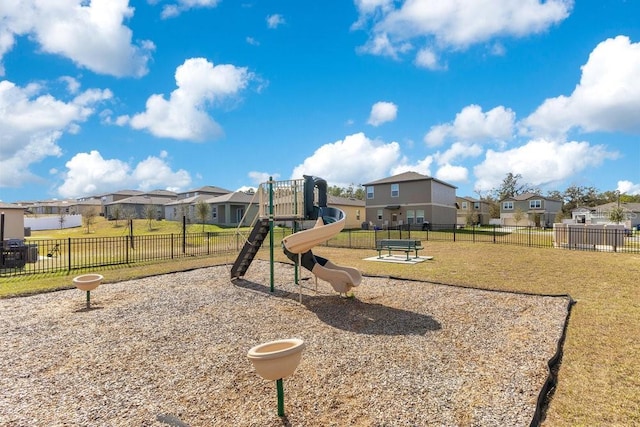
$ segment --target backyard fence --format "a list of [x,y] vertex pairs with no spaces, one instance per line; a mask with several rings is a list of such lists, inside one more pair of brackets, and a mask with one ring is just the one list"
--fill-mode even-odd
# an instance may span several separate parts
[[[51,273],[109,266],[137,264],[147,262],[219,255],[236,255],[242,247],[248,234],[231,231],[132,236],[53,239],[29,239],[19,246],[9,247],[4,246],[0,254],[0,277],[30,274]],[[454,225],[439,225],[431,224],[427,230],[405,226],[380,230],[345,230],[322,245],[330,247],[375,250],[377,239],[413,239],[425,242],[437,241],[504,244],[541,248],[560,248],[572,250],[583,250],[640,253],[640,231],[632,232],[625,230],[581,230],[581,240],[567,240],[561,234],[554,236],[553,230],[525,226],[502,227],[498,226],[470,227],[460,228]],[[292,232],[290,228],[274,227],[274,243],[278,248],[281,240]],[[584,244],[585,241],[598,244]]]

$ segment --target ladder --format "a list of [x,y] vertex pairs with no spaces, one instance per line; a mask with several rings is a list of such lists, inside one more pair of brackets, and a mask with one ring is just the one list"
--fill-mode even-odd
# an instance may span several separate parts
[[248,238],[245,242],[231,269],[231,279],[232,279],[244,276],[255,256],[269,232],[269,220],[265,218],[257,220]]

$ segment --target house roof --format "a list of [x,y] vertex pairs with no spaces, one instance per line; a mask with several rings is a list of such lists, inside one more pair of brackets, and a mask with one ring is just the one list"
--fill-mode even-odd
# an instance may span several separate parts
[[482,200],[467,196],[457,196],[458,199],[462,199],[471,202],[485,202]]
[[144,192],[139,190],[128,190],[124,189],[126,190],[121,190],[113,192],[105,193],[100,195],[94,196],[98,198],[109,196],[107,195],[119,195],[132,196],[144,194]]
[[347,198],[338,196],[328,195],[327,198],[327,204],[330,205],[354,206],[361,207],[365,207],[366,201],[353,198]]
[[196,189],[193,189],[179,193],[180,194],[186,194],[190,193],[205,194],[209,193],[210,194],[208,195],[213,194],[226,193],[224,194],[232,193],[232,191],[219,187],[215,186],[211,186],[207,185]]
[[155,190],[144,193],[144,195],[162,197],[173,197],[173,198],[177,197],[177,193],[167,190],[166,190],[159,189]]
[[206,202],[211,204],[230,203],[251,203],[254,198],[254,194],[247,194],[241,191],[231,193],[213,197],[206,199]]
[[28,208],[15,204],[10,203],[0,202],[0,209],[19,209],[24,210]]
[[153,197],[146,195],[139,195],[137,196],[130,197],[113,202],[107,203],[105,204],[106,206],[122,204],[147,205],[165,205],[171,201],[164,197]]
[[212,197],[211,196],[207,194],[198,194],[200,195],[193,196],[186,198],[174,200],[172,200],[164,205],[166,206],[183,205],[188,205],[196,203],[200,201],[200,200],[204,200],[205,201]]
[[562,200],[555,198],[550,197],[546,197],[540,194],[533,193],[527,192],[529,193],[525,193],[502,199],[502,201],[512,200],[517,201],[523,201],[528,200],[533,198],[554,201],[562,202]]
[[[593,212],[600,211],[606,211],[618,206],[618,202],[611,202],[604,204],[593,207],[586,207],[584,206],[573,209],[572,212],[582,212],[589,211]],[[620,203],[620,207],[628,211],[636,213],[640,213],[640,203]]]
[[400,174],[363,184],[364,186],[373,185],[392,183],[409,182],[413,181],[430,180],[446,185],[453,188],[458,188],[453,185],[429,176],[423,175],[413,171],[409,171]]

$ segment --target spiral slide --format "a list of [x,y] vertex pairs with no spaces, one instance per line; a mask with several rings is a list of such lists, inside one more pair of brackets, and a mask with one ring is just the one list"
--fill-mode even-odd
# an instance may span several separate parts
[[322,257],[313,255],[311,249],[315,246],[328,240],[337,234],[345,227],[345,215],[342,210],[330,207],[323,207],[314,227],[310,229],[301,231],[284,238],[282,243],[284,252],[291,261],[298,262],[298,254],[300,254],[300,264],[310,271],[317,277],[331,284],[335,291],[346,294],[354,287],[360,284],[362,277],[360,272],[355,268],[339,266]]

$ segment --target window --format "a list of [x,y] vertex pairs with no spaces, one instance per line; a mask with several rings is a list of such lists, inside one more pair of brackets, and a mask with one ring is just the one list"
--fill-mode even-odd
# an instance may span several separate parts
[[514,206],[512,201],[505,201],[507,202],[503,202],[503,210],[513,210]]
[[373,199],[374,197],[374,188],[373,186],[369,186],[368,188],[367,186],[367,199]]
[[399,197],[399,184],[395,183],[397,184],[391,184],[391,197]]
[[462,202],[461,207],[464,211],[465,210],[468,208],[467,202],[465,200],[464,202]]
[[406,213],[407,223],[410,224],[414,224],[415,220],[414,215],[414,211],[412,210],[407,210]]
[[530,200],[529,203],[529,208],[532,209],[540,209],[541,207],[541,200]]
[[213,219],[217,219],[217,206],[212,206],[211,210],[211,214]]
[[475,210],[479,210],[480,208],[480,202],[474,202],[474,208]]
[[417,210],[416,213],[416,224],[422,224],[424,221],[424,210]]
[[377,212],[377,218],[378,220],[382,220],[383,218],[383,211],[382,209],[378,209]]
[[240,224],[244,215],[244,208],[238,208],[236,212],[236,223]]
[[358,208],[356,211],[356,220],[360,220],[360,211]]

